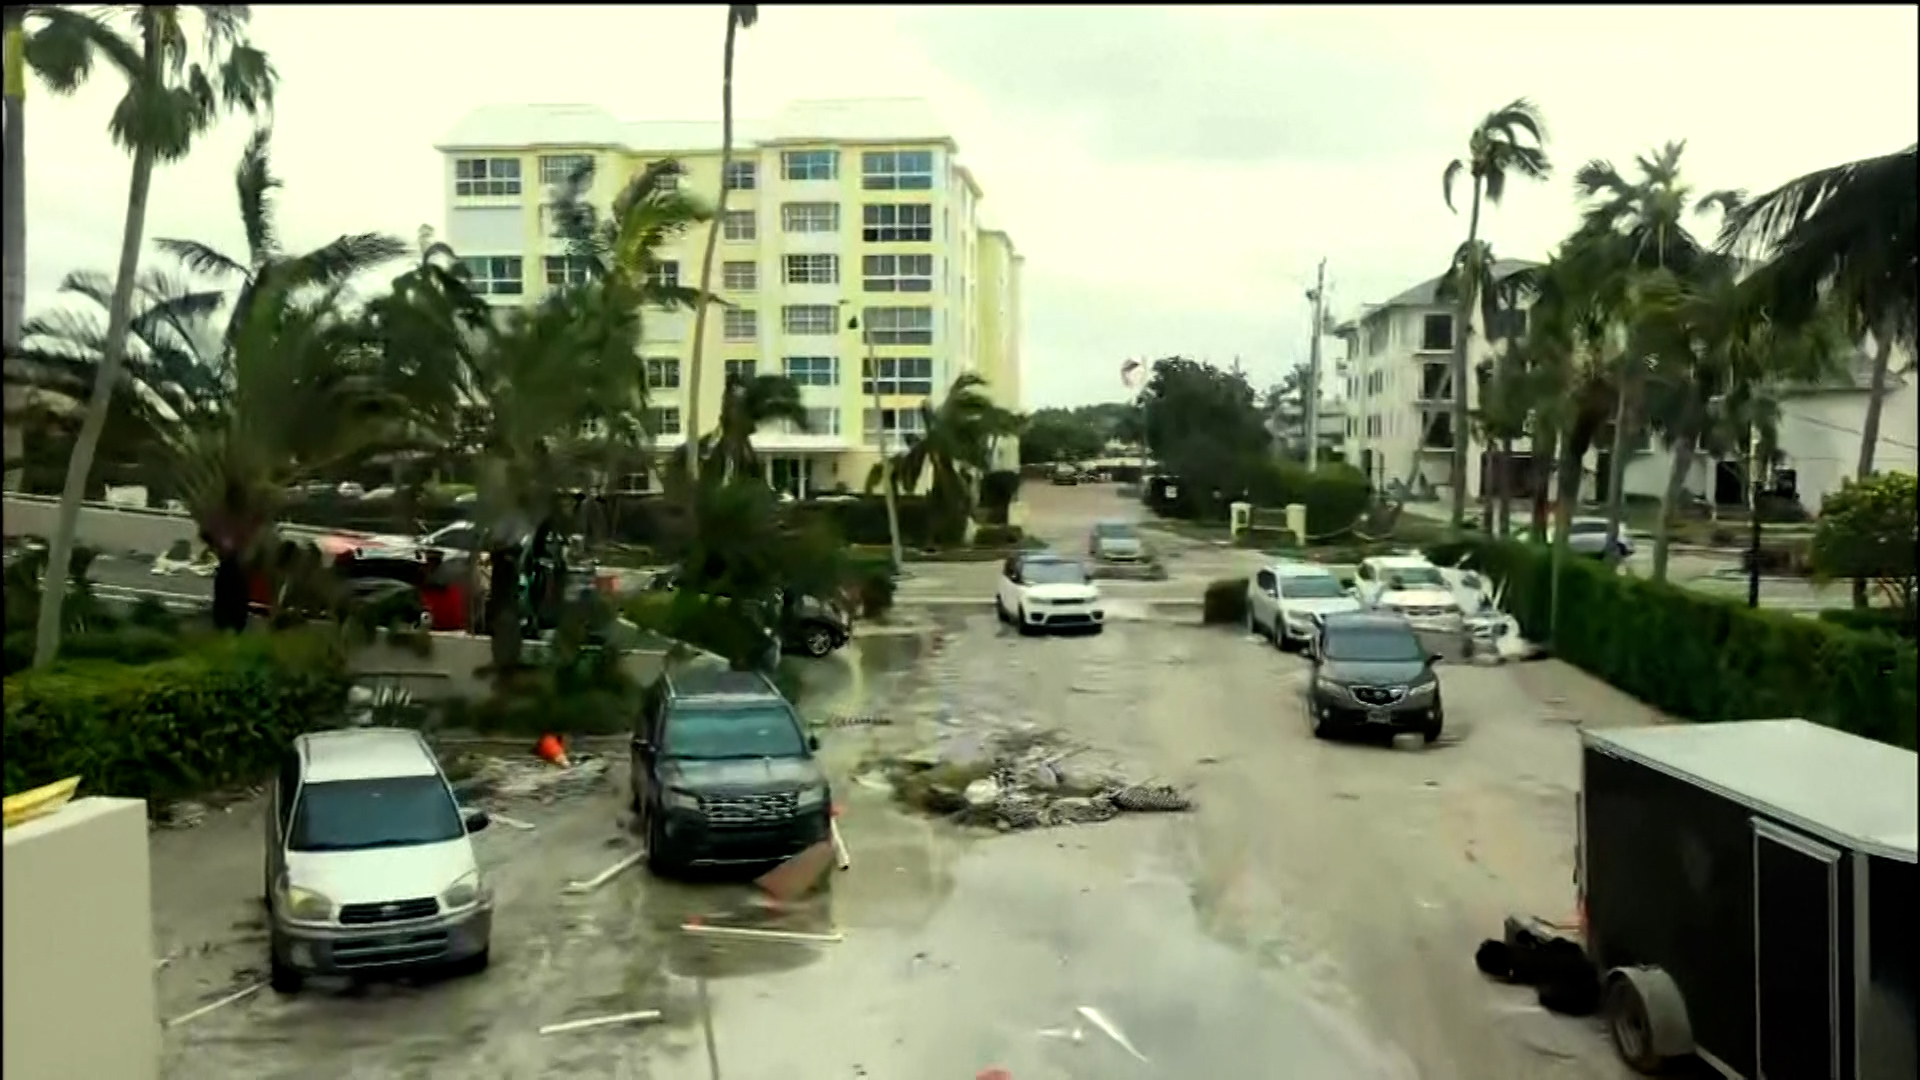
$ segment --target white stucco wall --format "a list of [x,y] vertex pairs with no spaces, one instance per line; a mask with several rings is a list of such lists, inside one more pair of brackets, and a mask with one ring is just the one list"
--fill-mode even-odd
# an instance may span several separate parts
[[[1843,479],[1855,475],[1868,396],[1863,390],[1809,395],[1782,402],[1780,440],[1785,466],[1795,469],[1802,503],[1817,514],[1824,496],[1839,489]],[[1875,466],[1878,471],[1916,471],[1916,446],[1920,441],[1915,384],[1909,381],[1889,392],[1882,408],[1880,434],[1875,451]]]

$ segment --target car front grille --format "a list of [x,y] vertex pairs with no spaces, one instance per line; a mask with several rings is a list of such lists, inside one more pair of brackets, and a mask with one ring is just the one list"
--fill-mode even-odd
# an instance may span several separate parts
[[708,823],[717,826],[743,826],[782,821],[794,816],[797,811],[797,794],[792,792],[703,798],[702,805]]
[[429,918],[438,913],[438,901],[432,898],[417,898],[373,903],[349,904],[341,906],[339,920],[342,925],[371,925]]
[[1405,696],[1406,691],[1405,687],[1352,687],[1351,692],[1357,702],[1372,706],[1384,706],[1396,703]]
[[1398,609],[1404,616],[1416,618],[1427,618],[1442,617],[1454,613],[1455,609],[1446,607],[1432,606],[1406,606]]

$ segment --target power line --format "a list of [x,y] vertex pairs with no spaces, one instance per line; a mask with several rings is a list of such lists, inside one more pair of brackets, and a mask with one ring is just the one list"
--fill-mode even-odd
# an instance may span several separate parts
[[[1799,413],[1782,411],[1783,418],[1805,423],[1858,437],[1864,437],[1864,431]],[[1920,447],[1899,440],[1881,433],[1879,441],[1897,448],[1920,451]]]

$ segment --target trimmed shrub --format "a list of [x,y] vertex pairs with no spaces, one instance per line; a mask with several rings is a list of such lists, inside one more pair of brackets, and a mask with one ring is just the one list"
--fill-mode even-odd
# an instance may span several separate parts
[[1010,548],[1019,544],[1024,537],[1023,530],[1016,526],[999,524],[995,525],[981,525],[976,528],[971,544],[977,548]]
[[321,631],[209,638],[182,655],[137,666],[92,659],[22,673],[5,680],[5,791],[10,794],[78,774],[89,794],[165,800],[252,779],[271,771],[293,736],[328,725],[340,716],[348,687],[343,656],[334,637]]
[[1247,616],[1246,580],[1238,578],[1217,579],[1208,584],[1203,595],[1202,620],[1205,624],[1245,623]]
[[1619,574],[1597,561],[1569,559],[1562,570],[1559,633],[1551,634],[1551,556],[1548,548],[1498,541],[1458,541],[1429,548],[1429,558],[1449,564],[1465,552],[1471,566],[1506,585],[1506,607],[1530,639],[1552,642],[1554,654],[1672,716],[1695,721],[1797,717],[1910,749],[1916,744],[1916,654],[1911,643],[1892,634],[1858,630],[1829,621],[1805,619]]
[[1857,631],[1886,633],[1912,641],[1917,637],[1915,613],[1886,608],[1848,609],[1824,609],[1818,616],[1823,621]]

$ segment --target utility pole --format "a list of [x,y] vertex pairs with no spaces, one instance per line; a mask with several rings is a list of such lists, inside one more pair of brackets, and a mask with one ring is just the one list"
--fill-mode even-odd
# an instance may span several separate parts
[[1322,353],[1321,333],[1324,322],[1325,280],[1326,261],[1323,256],[1318,265],[1315,286],[1307,295],[1312,304],[1312,321],[1308,373],[1303,395],[1303,404],[1307,445],[1307,463],[1310,470],[1317,468],[1319,455],[1320,419],[1319,406]]

